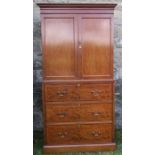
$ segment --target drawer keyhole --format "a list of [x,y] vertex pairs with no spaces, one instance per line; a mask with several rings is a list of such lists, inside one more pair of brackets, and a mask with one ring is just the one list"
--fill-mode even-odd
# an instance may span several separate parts
[[77,127],[80,128],[80,126],[82,125],[78,124]]
[[80,87],[80,83],[79,84],[78,82],[77,87]]

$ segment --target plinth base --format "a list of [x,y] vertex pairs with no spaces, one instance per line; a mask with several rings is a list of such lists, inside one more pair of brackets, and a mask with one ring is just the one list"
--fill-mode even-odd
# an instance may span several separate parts
[[43,153],[57,153],[72,152],[90,152],[105,151],[111,151],[115,150],[116,146],[116,144],[114,143],[110,143],[106,144],[88,144],[72,145],[44,145],[43,151],[45,152]]

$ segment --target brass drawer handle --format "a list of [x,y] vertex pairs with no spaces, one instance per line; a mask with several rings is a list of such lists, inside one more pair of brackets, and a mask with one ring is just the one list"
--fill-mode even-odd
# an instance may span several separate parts
[[64,138],[67,134],[68,136],[68,132],[59,132],[57,135],[62,138]]
[[93,96],[99,96],[102,91],[100,90],[94,89],[96,90],[92,90],[91,93]]
[[94,116],[98,116],[102,114],[101,112],[92,112],[93,117]]
[[67,91],[58,91],[57,94],[58,96],[62,97],[66,95],[67,95]]
[[66,116],[68,114],[65,112],[60,112],[55,114],[59,115],[58,116],[62,118]]
[[92,136],[97,137],[101,135],[101,133],[100,132],[92,131],[91,134]]

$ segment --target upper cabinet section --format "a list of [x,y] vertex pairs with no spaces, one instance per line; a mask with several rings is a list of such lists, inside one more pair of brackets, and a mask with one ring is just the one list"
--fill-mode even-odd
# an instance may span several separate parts
[[42,44],[43,50],[43,80],[69,80],[78,79],[82,80],[87,79],[113,79],[113,17],[113,13],[115,4],[47,4],[37,4],[40,6],[41,14]]

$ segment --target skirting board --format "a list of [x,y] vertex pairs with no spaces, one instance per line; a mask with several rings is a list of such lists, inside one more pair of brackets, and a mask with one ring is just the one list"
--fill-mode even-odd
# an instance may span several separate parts
[[44,145],[43,149],[44,153],[56,153],[71,152],[89,152],[104,151],[111,151],[115,150],[116,146],[116,144],[114,143],[109,143],[107,144],[88,144],[72,145]]

